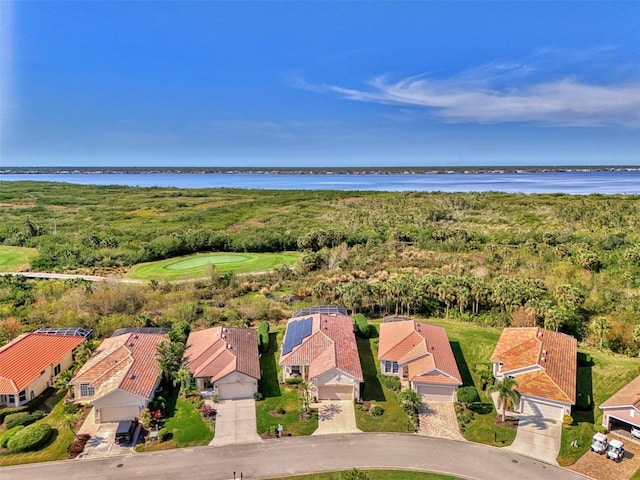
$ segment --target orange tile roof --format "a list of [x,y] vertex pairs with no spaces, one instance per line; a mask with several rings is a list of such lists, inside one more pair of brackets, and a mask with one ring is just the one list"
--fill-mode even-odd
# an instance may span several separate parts
[[34,333],[27,333],[18,337],[0,349],[0,393],[7,394],[18,393],[23,390],[32,382],[38,378],[43,370],[49,366],[58,364],[65,356],[86,339],[81,336],[70,336]]
[[70,382],[73,386],[87,383],[94,387],[95,393],[90,399],[85,397],[89,401],[97,400],[117,389],[123,390],[147,399],[152,399],[154,389],[161,373],[158,363],[156,353],[157,346],[164,340],[168,340],[165,334],[158,333],[145,333],[131,332],[108,338],[104,340],[98,349]]
[[626,406],[640,409],[640,376],[638,376],[615,393],[600,405],[600,409]]
[[235,371],[260,380],[260,373],[259,356],[257,344],[257,333],[253,328],[215,327],[204,330],[191,332],[187,341],[183,361],[189,368],[194,377],[209,377],[214,382]]
[[407,365],[409,369],[409,378],[413,381],[426,381],[424,376],[435,375],[439,372],[449,379],[448,383],[462,385],[461,377],[445,329],[441,327],[411,320],[387,322],[381,324],[380,329],[379,351],[378,358],[384,361],[396,361],[400,365]]
[[537,369],[516,376],[519,393],[574,404],[576,395],[577,357],[577,342],[575,338],[568,335],[539,328],[505,328],[490,360],[501,363],[500,372],[505,373],[529,367]]
[[[353,322],[350,317],[342,315],[321,313],[312,315],[312,331],[311,335],[303,339],[301,344],[293,348],[291,352],[281,356],[280,365],[309,365],[309,378],[314,378],[334,368],[341,370],[351,375],[359,382],[364,381],[358,353],[357,343],[353,331]],[[304,318],[309,318],[309,314],[302,317],[290,318],[287,327],[291,322]]]

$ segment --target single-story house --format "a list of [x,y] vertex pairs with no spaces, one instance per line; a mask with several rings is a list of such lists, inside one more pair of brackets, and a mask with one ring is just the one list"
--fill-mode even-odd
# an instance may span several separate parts
[[361,384],[364,380],[359,358],[357,344],[353,329],[353,321],[344,308],[338,307],[315,307],[297,311],[287,323],[279,364],[283,367],[283,381],[292,378],[301,378],[309,383],[313,396],[319,400],[351,400],[360,398]]
[[441,327],[415,321],[410,319],[394,318],[393,321],[385,321],[380,325],[379,350],[378,357],[380,364],[380,371],[386,375],[396,376],[409,382],[412,389],[429,400],[442,401],[457,401],[457,388],[463,384],[445,329]]
[[0,348],[0,405],[14,407],[22,405],[44,392],[49,387],[53,386],[56,378],[59,373],[70,368],[74,360],[74,353],[77,347],[90,335],[91,331],[79,328],[65,328],[63,329],[41,329],[34,332],[22,334],[7,344]]
[[518,384],[517,389],[521,396],[517,410],[524,415],[538,416],[549,419],[561,421],[565,414],[570,414],[576,399],[577,353],[577,340],[572,336],[535,327],[504,328],[492,356],[493,374],[498,381],[506,377],[514,378]]
[[183,362],[189,369],[199,391],[209,391],[218,396],[220,400],[231,399],[251,398],[258,389],[258,381],[260,377],[260,369],[257,336],[255,329],[227,327],[215,327],[209,329],[191,332],[188,338],[184,354]]
[[603,413],[602,425],[609,430],[613,428],[621,428],[629,431],[633,427],[640,428],[640,376],[638,376],[605,401],[599,407]]
[[149,405],[161,380],[161,373],[156,354],[157,346],[164,340],[168,340],[163,328],[131,328],[117,330],[112,336],[104,340],[101,345],[71,381],[75,402],[94,405],[96,423],[137,419],[140,411]]

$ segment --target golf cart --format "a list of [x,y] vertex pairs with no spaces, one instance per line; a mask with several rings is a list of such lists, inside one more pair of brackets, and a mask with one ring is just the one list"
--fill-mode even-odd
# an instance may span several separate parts
[[632,427],[631,432],[632,436],[633,436],[636,438],[640,438],[640,428],[636,427]]
[[621,461],[624,455],[624,443],[616,439],[614,439],[609,442],[609,445],[607,451],[607,458],[611,459],[617,462]]
[[606,450],[608,445],[608,440],[605,434],[599,433],[594,434],[592,439],[591,450],[599,454],[603,454]]

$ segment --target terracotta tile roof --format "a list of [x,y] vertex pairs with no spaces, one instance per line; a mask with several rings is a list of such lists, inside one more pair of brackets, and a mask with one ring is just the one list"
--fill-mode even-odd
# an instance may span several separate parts
[[[281,355],[280,365],[309,365],[309,378],[314,378],[334,368],[339,369],[353,376],[355,380],[360,382],[364,381],[358,353],[357,343],[353,331],[353,322],[351,317],[337,314],[320,313],[312,315],[312,334],[302,340],[301,344],[295,347],[287,355]],[[289,320],[288,325],[294,321],[310,317],[308,316],[293,318]]]
[[71,351],[86,339],[81,336],[70,336],[34,333],[27,333],[18,337],[0,349],[0,393],[7,394],[19,393],[40,376],[41,372],[51,365],[56,365]]
[[256,330],[247,328],[221,327],[215,327],[209,329],[192,332],[188,338],[183,360],[184,364],[188,366],[194,377],[209,377],[214,382],[235,371],[260,380],[260,369]]
[[413,381],[425,381],[425,375],[432,375],[437,376],[439,372],[448,379],[449,384],[462,385],[461,377],[445,329],[441,327],[411,320],[387,322],[381,324],[380,329],[379,352],[378,356],[379,360],[397,361],[399,365],[407,365],[409,369],[409,378]]
[[624,406],[633,407],[640,409],[640,376],[638,376],[615,393],[600,405],[600,408],[608,408]]
[[98,349],[76,375],[70,383],[76,385],[87,383],[94,387],[95,392],[92,398],[82,397],[89,401],[95,400],[117,389],[123,390],[147,399],[151,399],[161,373],[157,360],[156,351],[157,347],[163,340],[167,340],[166,335],[159,333],[141,333],[131,332],[115,336],[104,340]]
[[505,373],[529,367],[536,369],[516,376],[519,393],[574,404],[576,395],[577,357],[577,342],[575,338],[561,333],[546,330],[539,328],[505,328],[490,360],[501,363],[500,372]]

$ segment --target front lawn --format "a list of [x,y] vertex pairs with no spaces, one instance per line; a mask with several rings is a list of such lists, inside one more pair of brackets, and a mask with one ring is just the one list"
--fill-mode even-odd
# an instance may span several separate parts
[[[562,430],[561,446],[557,461],[562,466],[572,465],[585,453],[589,450],[595,426],[601,424],[602,418],[602,411],[597,407],[638,375],[637,374],[640,361],[636,358],[631,358],[604,352],[580,348],[579,352],[583,355],[590,355],[592,360],[591,365],[578,367],[577,389],[578,393],[584,396],[589,395],[593,400],[593,407],[585,411],[580,411],[574,408],[572,415],[576,424]],[[571,445],[573,441],[577,442],[577,448]]]
[[256,402],[256,418],[258,434],[264,434],[280,424],[285,432],[295,436],[310,435],[318,428],[317,412],[313,412],[309,419],[300,420],[300,403],[298,391],[294,386],[287,386],[278,382],[282,376],[281,369],[278,363],[280,348],[284,331],[282,327],[270,333],[269,351],[262,354],[260,358],[260,365],[262,372],[259,391],[263,395],[264,399]]
[[171,438],[164,442],[159,443],[154,441],[147,444],[136,447],[136,451],[149,451],[206,445],[211,441],[214,435],[214,428],[213,423],[204,421],[199,411],[188,401],[179,397],[175,404],[175,409],[173,415],[166,420],[163,427],[171,433]]
[[377,375],[379,370],[378,352],[377,348],[378,340],[376,333],[375,338],[367,339],[357,338],[358,349],[365,382],[362,394],[363,400],[371,405],[379,405],[384,411],[380,417],[374,417],[366,411],[360,405],[356,405],[356,422],[359,429],[365,432],[413,432],[415,428],[412,422],[400,406],[396,393],[381,385]]
[[67,458],[67,448],[74,439],[74,435],[72,431],[64,425],[65,414],[64,409],[64,403],[65,393],[59,393],[49,398],[46,403],[53,406],[51,413],[35,423],[46,423],[50,425],[53,431],[53,436],[51,441],[43,448],[37,451],[18,453],[9,453],[8,450],[0,449],[0,466],[4,466],[31,463],[60,460]]

